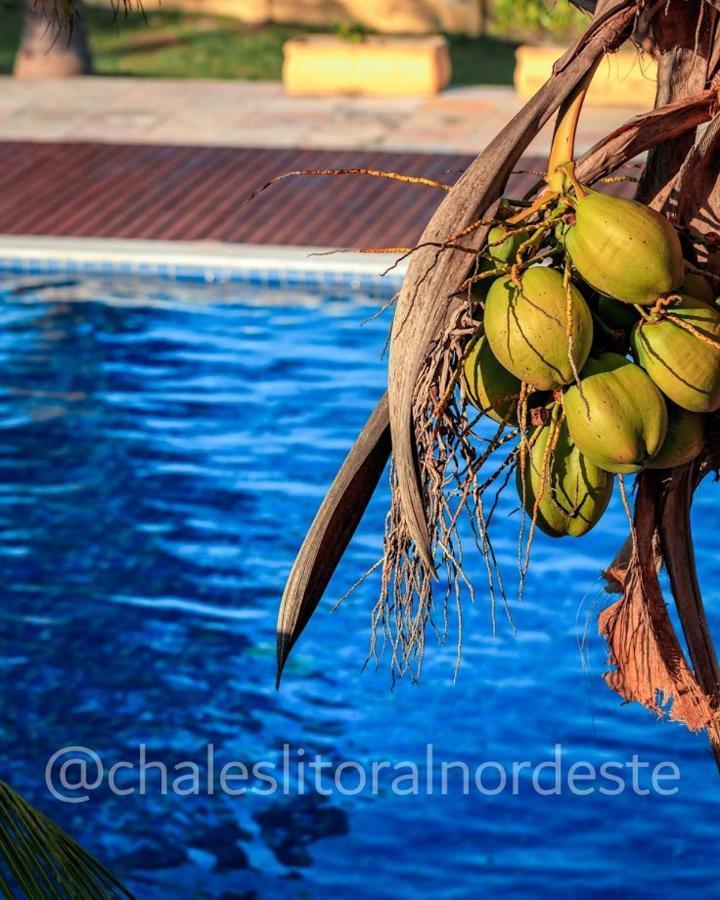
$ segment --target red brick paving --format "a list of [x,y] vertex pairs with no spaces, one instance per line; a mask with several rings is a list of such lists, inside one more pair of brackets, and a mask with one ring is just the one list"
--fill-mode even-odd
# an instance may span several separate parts
[[[342,151],[96,143],[0,142],[0,234],[196,241],[352,248],[413,245],[444,194],[442,190],[362,176],[291,178],[278,184],[246,204],[247,196],[274,177],[298,169],[361,167],[391,170],[453,183],[472,159],[470,155],[352,150]],[[537,178],[530,174],[516,174],[510,182],[509,196],[520,196]],[[543,160],[528,157],[519,164],[522,170],[542,169]]]
[[[452,183],[472,159],[469,155],[404,153],[142,145],[134,144],[0,142],[0,233],[16,235],[77,236],[346,247],[363,246],[405,246],[414,243],[443,195],[440,190],[360,176],[295,178],[284,181],[246,204],[249,194],[275,176],[296,169],[358,167],[384,168]],[[530,183],[527,175],[515,179],[516,191]]]

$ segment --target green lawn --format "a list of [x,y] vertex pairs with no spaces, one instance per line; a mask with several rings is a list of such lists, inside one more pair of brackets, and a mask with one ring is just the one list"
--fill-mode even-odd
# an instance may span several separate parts
[[[96,70],[99,74],[180,78],[221,78],[251,80],[279,80],[281,76],[282,46],[289,37],[315,30],[306,26],[287,25],[249,26],[230,19],[168,11],[150,12],[145,20],[139,12],[114,20],[112,11],[101,8],[86,8],[85,14]],[[449,39],[455,84],[512,84],[515,43],[491,37],[475,38],[452,35]],[[20,28],[20,12],[0,0],[0,73],[10,73]]]
[[488,36],[476,38],[457,35],[447,37],[452,61],[454,84],[512,85],[515,62],[515,50],[519,42],[512,42],[506,39]]

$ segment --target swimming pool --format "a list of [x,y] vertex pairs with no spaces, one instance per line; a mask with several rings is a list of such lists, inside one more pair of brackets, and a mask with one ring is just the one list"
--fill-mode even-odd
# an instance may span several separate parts
[[[618,497],[600,526],[586,539],[560,543],[538,536],[525,602],[513,608],[516,636],[501,618],[495,639],[482,589],[475,607],[466,607],[463,662],[454,685],[455,641],[430,646],[422,681],[391,686],[387,667],[361,669],[368,647],[370,611],[378,585],[370,578],[333,616],[327,599],[294,652],[280,694],[274,691],[274,628],[279,596],[295,551],[344,453],[384,388],[387,317],[370,319],[380,302],[346,293],[133,280],[2,275],[1,323],[0,546],[4,590],[0,614],[0,666],[3,672],[2,777],[102,858],[141,897],[375,897],[586,894],[591,896],[710,895],[716,871],[717,778],[704,740],[619,701],[601,682],[605,649],[595,634],[594,606],[601,598],[598,569],[611,558],[625,525]],[[560,744],[564,771],[574,762],[673,762],[680,772],[677,794],[538,793],[523,774],[517,792],[492,790],[515,763],[551,760]],[[360,775],[376,761],[415,763],[425,778],[430,743],[436,761],[464,761],[472,771],[487,762],[484,793],[464,790],[460,779],[399,792],[384,773],[376,791],[353,792]],[[284,751],[294,771],[286,792],[230,794],[206,789],[208,744],[219,768],[227,762],[282,764]],[[78,745],[91,749],[106,766],[129,761],[112,790],[106,778],[79,803],[80,792],[46,783],[46,764],[61,748]],[[695,511],[700,567],[711,618],[717,620],[719,565],[713,545],[720,521],[715,485],[707,483]],[[337,598],[379,555],[387,492],[375,498],[329,594]],[[149,774],[143,795],[134,781],[142,745],[146,760],[172,766],[194,761],[204,775],[199,789],[163,793],[159,766]],[[344,791],[298,793],[297,764],[317,754],[335,771],[345,762]],[[482,585],[482,560],[469,567]],[[587,631],[587,656],[578,648]]]

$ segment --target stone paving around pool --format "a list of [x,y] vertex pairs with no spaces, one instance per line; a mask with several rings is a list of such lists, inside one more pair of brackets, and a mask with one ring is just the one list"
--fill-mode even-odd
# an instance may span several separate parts
[[[280,83],[88,77],[62,81],[20,81],[0,76],[0,141],[85,141],[282,148],[286,147],[478,153],[522,105],[512,87],[454,87],[431,99],[385,99],[354,97],[287,97]],[[585,109],[578,137],[578,151],[582,151],[622,122],[639,112],[638,108]],[[552,133],[547,127],[530,148],[531,154],[546,155]]]

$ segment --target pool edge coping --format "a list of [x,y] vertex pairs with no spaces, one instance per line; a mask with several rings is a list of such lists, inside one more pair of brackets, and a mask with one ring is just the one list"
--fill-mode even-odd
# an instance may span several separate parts
[[0,235],[0,271],[22,274],[58,273],[140,276],[147,275],[166,278],[210,282],[237,281],[267,285],[289,286],[295,284],[337,287],[384,289],[393,292],[398,289],[407,268],[407,259],[401,262],[382,278],[382,273],[393,265],[393,257],[383,254],[332,250],[328,248],[242,244],[206,241],[172,241],[104,238]]

